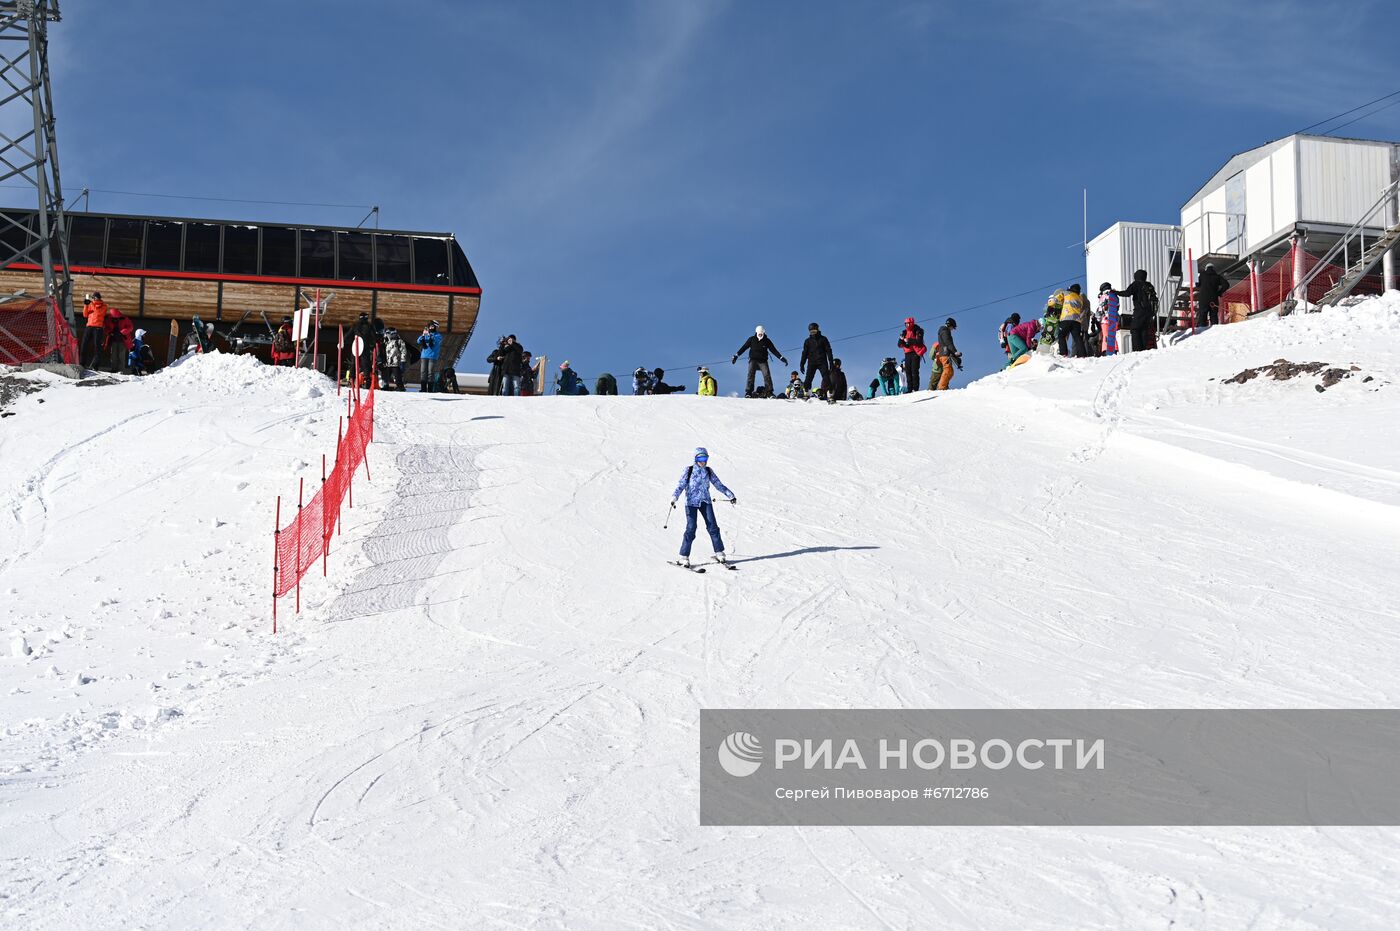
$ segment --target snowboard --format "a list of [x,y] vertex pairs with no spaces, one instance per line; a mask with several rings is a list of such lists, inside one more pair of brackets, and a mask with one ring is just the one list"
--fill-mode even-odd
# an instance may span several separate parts
[[179,322],[173,319],[170,323],[170,331],[166,365],[168,366],[174,363],[178,353],[179,335]]

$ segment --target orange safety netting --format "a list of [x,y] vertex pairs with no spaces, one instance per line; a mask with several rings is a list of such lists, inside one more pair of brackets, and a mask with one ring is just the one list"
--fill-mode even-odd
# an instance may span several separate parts
[[[1311,304],[1321,300],[1345,274],[1345,269],[1332,263],[1322,264],[1318,258],[1295,245],[1281,259],[1268,268],[1255,273],[1257,291],[1251,301],[1251,282],[1248,277],[1227,290],[1220,299],[1220,322],[1233,322],[1244,318],[1250,313],[1278,306],[1291,296],[1295,286],[1295,256],[1299,259],[1302,277],[1306,278],[1320,263],[1322,267],[1307,284],[1305,298]],[[1383,289],[1383,281],[1379,272],[1362,277],[1352,294],[1379,294]]]
[[34,362],[58,362],[70,364],[78,364],[78,346],[73,334],[54,300],[49,297],[0,303],[0,364],[17,365]]
[[353,391],[347,402],[349,413],[343,432],[338,439],[334,464],[309,502],[302,504],[300,491],[297,513],[289,523],[275,530],[274,593],[274,632],[276,613],[276,598],[296,589],[307,570],[328,555],[330,540],[338,525],[341,509],[347,498],[353,503],[352,481],[355,471],[366,462],[366,451],[373,434],[375,388],[372,380],[366,392]]

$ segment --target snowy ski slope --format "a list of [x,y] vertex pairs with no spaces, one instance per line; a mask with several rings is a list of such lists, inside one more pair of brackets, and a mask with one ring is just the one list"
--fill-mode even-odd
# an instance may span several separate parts
[[[1399,703],[1400,296],[1348,309],[1225,327],[1160,352],[1107,360],[1036,361],[958,391],[846,405],[685,397],[498,399],[380,394],[376,438],[324,578],[308,576],[302,612],[274,639],[269,625],[272,499],[317,476],[344,404],[316,377],[219,356],[196,359],[144,381],[89,388],[58,382],[12,403],[0,426],[0,927],[469,927],[672,928],[1393,928],[1400,913],[1400,833],[1393,829],[698,828],[698,710],[705,707],[1390,707]],[[669,568],[681,531],[661,529],[672,487],[697,444],[741,502],[718,513],[739,571],[694,575]],[[1221,379],[1279,358],[1359,366],[1352,377],[1320,393],[1316,377],[1222,385]]]

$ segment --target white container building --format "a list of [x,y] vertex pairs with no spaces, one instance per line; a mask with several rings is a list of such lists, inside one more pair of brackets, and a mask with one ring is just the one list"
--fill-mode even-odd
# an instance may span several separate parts
[[1362,217],[1400,172],[1400,143],[1295,134],[1233,156],[1181,209],[1182,245],[1198,260],[1204,256],[1244,258],[1283,253],[1296,231],[1309,239],[1308,251],[1322,252]]
[[1165,224],[1117,222],[1092,239],[1086,246],[1086,278],[1083,290],[1092,300],[1103,282],[1109,282],[1117,290],[1123,290],[1131,280],[1135,270],[1142,269],[1148,271],[1148,278],[1164,300],[1177,251],[1180,247],[1181,228]]

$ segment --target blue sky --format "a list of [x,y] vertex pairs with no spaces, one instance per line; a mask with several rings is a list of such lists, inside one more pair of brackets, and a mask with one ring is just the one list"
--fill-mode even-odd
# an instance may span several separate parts
[[[865,385],[910,313],[930,328],[954,312],[968,367],[959,384],[1000,364],[992,330],[1011,310],[1038,310],[1051,283],[1082,278],[1080,189],[1088,186],[1090,236],[1117,219],[1174,222],[1181,202],[1232,154],[1399,88],[1400,4],[1381,2],[1004,2],[680,2],[665,0],[337,3],[315,1],[212,4],[65,0],[51,43],[64,184],[70,196],[82,187],[265,200],[381,205],[383,227],[455,231],[484,285],[483,315],[464,368],[477,371],[496,334],[515,332],[529,349],[571,362],[584,376],[658,366],[694,390],[696,362],[723,362],[761,322],[793,361],[811,320],[834,339],[888,327],[885,333],[835,343],[854,384]],[[355,224],[364,210],[92,195],[94,210]],[[1400,105],[1348,127],[1345,134],[1400,139]],[[741,387],[741,367],[717,367],[722,393]],[[961,309],[1029,289],[1029,297],[979,310]]]

